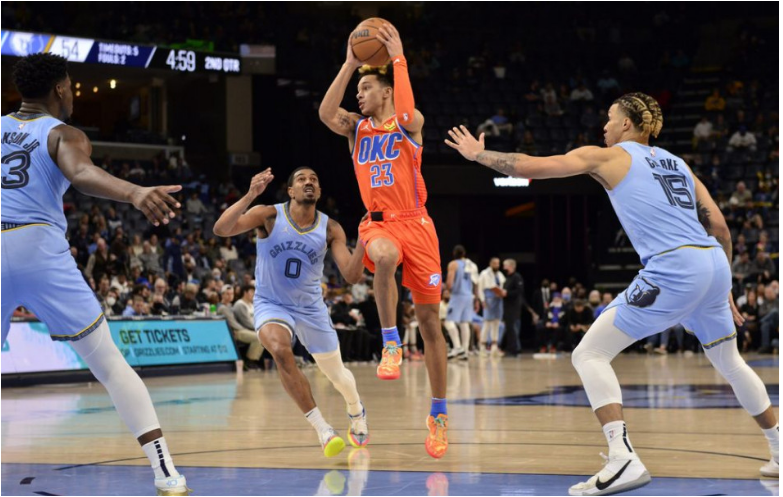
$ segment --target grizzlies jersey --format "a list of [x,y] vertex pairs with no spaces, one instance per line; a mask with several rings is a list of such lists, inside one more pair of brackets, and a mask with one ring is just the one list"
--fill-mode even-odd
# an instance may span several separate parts
[[468,268],[469,261],[466,258],[457,260],[458,265],[451,293],[452,296],[473,296],[473,284],[472,275]]
[[289,212],[289,203],[275,205],[277,216],[274,227],[268,237],[257,241],[256,286],[256,296],[271,303],[288,307],[311,307],[324,305],[321,286],[324,266],[324,258],[327,251],[327,234],[328,216],[317,210],[313,226],[301,228],[294,223]]
[[682,159],[661,148],[647,146],[632,141],[616,144],[631,155],[631,166],[625,178],[613,189],[607,191],[615,211],[634,248],[640,256],[642,264],[646,265],[652,256],[683,246],[721,247],[715,238],[707,234],[697,215],[695,185],[690,170]]
[[51,158],[48,151],[48,136],[51,129],[64,123],[47,114],[25,115],[11,114],[1,117],[2,128],[2,223],[22,224],[43,223],[55,226],[64,233],[68,227],[63,209],[62,196],[71,184]]
[[374,125],[371,118],[363,118],[358,121],[355,132],[355,143],[352,152],[354,167],[364,205],[368,211],[400,211],[420,209],[426,205],[427,192],[421,172],[421,163],[422,147],[413,140],[405,129],[400,126],[395,115],[377,127]]

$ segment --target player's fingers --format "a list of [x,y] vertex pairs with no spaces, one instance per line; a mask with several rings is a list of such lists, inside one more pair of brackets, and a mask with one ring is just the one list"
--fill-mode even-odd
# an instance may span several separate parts
[[162,195],[153,199],[153,201],[158,210],[164,214],[162,219],[166,224],[169,219],[175,217],[175,214],[169,206],[166,199],[166,196]]
[[448,140],[444,140],[445,144],[446,144],[452,148],[457,149],[458,149],[458,145],[457,144],[452,142]]
[[448,133],[454,141],[455,143],[459,143],[460,142],[460,138],[458,134],[453,131],[449,130]]
[[456,127],[454,127],[450,133],[453,133],[452,136],[457,139],[454,141],[459,141],[459,139],[463,138],[463,135],[461,131]]
[[160,223],[157,220],[146,205],[142,205],[139,209],[144,215],[148,220],[149,222],[155,226],[159,226]]
[[165,208],[168,215],[173,218],[176,214],[171,207],[178,208],[180,207],[180,203],[174,198],[169,195],[161,195],[161,201]]
[[167,203],[174,207],[179,208],[182,206],[177,199],[168,194],[174,192],[181,190],[181,186],[177,185],[175,190],[171,190],[170,187],[160,187],[154,192],[158,194],[164,198]]
[[147,208],[154,219],[158,222],[168,223],[168,219],[166,215],[159,205],[158,206],[159,199],[153,196],[150,197],[147,203]]
[[464,125],[461,125],[460,128],[463,133],[467,136],[471,136],[472,137],[471,133],[470,133]]

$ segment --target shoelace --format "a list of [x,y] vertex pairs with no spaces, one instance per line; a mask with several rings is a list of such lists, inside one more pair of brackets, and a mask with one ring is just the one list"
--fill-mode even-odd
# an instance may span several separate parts
[[384,346],[384,351],[388,353],[383,355],[381,363],[383,365],[394,365],[393,357],[397,357],[396,356],[400,347],[395,344],[390,345],[388,344]]
[[446,422],[445,418],[441,417],[435,417],[434,420],[436,426],[435,435],[436,440],[442,440],[444,437],[444,433],[446,429]]
[[609,457],[602,452],[599,453],[599,454],[604,460],[604,466],[608,464],[610,460]]

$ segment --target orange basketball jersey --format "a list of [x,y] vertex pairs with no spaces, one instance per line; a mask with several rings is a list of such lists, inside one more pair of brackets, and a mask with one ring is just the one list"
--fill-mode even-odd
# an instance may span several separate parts
[[355,172],[359,185],[363,202],[368,211],[397,211],[414,210],[424,207],[427,199],[427,191],[420,171],[422,147],[412,139],[406,130],[399,125],[395,115],[376,128],[370,118],[363,118],[357,123],[354,146],[352,154]]

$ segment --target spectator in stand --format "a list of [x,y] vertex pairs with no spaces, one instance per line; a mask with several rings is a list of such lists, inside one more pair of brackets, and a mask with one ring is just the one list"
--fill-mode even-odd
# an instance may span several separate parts
[[611,303],[613,300],[613,295],[609,292],[605,292],[602,296],[602,300],[599,306],[596,307],[594,311],[594,318],[597,319]]
[[220,252],[221,258],[228,262],[234,260],[238,259],[238,253],[236,248],[233,242],[231,237],[226,237],[223,244],[220,248]]
[[172,305],[167,295],[168,291],[168,285],[165,279],[161,278],[157,278],[154,283],[152,296],[151,297],[150,313],[153,315],[168,315],[172,313]]
[[740,283],[745,283],[746,279],[752,276],[753,267],[748,254],[747,250],[739,253],[732,265],[731,269],[733,278]]
[[367,300],[369,293],[371,289],[367,282],[367,274],[362,274],[359,281],[355,284],[351,286],[351,292],[356,303],[359,304]]
[[588,132],[596,130],[601,124],[601,119],[592,106],[587,106],[585,110],[580,119],[580,123]]
[[749,132],[746,125],[740,125],[739,129],[733,134],[729,140],[727,150],[729,152],[738,152],[747,151],[754,152],[756,151],[757,143],[755,135]]
[[711,112],[720,112],[725,111],[726,105],[725,99],[721,96],[719,88],[715,88],[712,93],[706,98],[704,107],[706,111]]
[[581,103],[582,102],[589,102],[593,101],[594,97],[592,92],[588,89],[585,83],[581,81],[578,86],[571,91],[570,98],[571,102]]
[[140,295],[134,295],[128,303],[127,308],[123,311],[122,316],[125,317],[138,317],[150,315],[149,314],[146,309],[146,304],[144,298]]
[[560,106],[557,94],[552,83],[548,82],[545,87],[541,91],[541,96],[544,106],[544,112],[550,116],[559,116],[563,114],[562,108]]
[[254,326],[246,327],[236,319],[233,306],[234,290],[231,285],[224,285],[221,290],[220,297],[220,301],[217,307],[217,313],[225,318],[235,340],[239,342],[249,344],[249,348],[246,354],[246,360],[243,367],[244,371],[261,369],[259,362],[264,349],[254,330]]
[[91,255],[89,257],[85,271],[85,276],[99,279],[103,274],[110,275],[114,274],[116,257],[109,252],[106,242],[103,238],[100,238],[97,243],[96,251]]
[[243,327],[249,329],[254,329],[254,312],[253,301],[255,294],[255,286],[251,284],[252,285],[243,285],[241,288],[240,298],[233,304],[234,315],[239,324]]
[[527,93],[525,93],[524,98],[528,103],[536,103],[541,101],[542,97],[541,92],[544,91],[540,88],[540,84],[538,80],[533,80]]
[[609,70],[604,70],[601,76],[598,80],[596,84],[602,95],[610,97],[620,92],[620,86],[618,81],[610,74]]
[[574,139],[569,142],[566,146],[566,152],[585,146],[589,144],[584,132],[579,132]]
[[205,206],[199,197],[198,192],[194,191],[186,202],[186,213],[196,216],[200,216],[208,212]]
[[585,305],[584,300],[578,299],[573,302],[573,307],[566,312],[565,319],[565,325],[568,328],[564,334],[564,344],[565,350],[569,351],[579,344],[582,338],[587,331],[594,320],[593,311],[589,306]]
[[739,181],[736,186],[735,190],[732,194],[729,201],[731,205],[739,206],[740,205],[745,205],[747,202],[752,200],[752,193],[747,189],[746,185],[743,181]]
[[179,312],[183,315],[190,315],[199,311],[201,307],[196,298],[198,291],[198,285],[192,283],[188,283],[185,288],[182,298],[180,300]]
[[759,307],[760,341],[760,347],[758,352],[766,354],[772,352],[771,343],[772,335],[773,331],[777,329],[779,334],[779,296],[771,284],[765,288],[764,304]]
[[561,297],[563,302],[566,309],[567,310],[573,305],[572,300],[572,292],[570,288],[568,287],[563,287],[561,291]]
[[536,144],[535,140],[531,131],[527,130],[524,133],[522,143],[517,147],[517,151],[529,155],[538,155],[538,148]]
[[755,281],[766,283],[770,283],[776,277],[777,273],[776,267],[774,263],[767,252],[762,251],[758,251],[754,260],[751,266],[750,275]]
[[547,310],[545,315],[544,324],[539,330],[538,343],[540,347],[540,353],[555,353],[557,345],[562,341],[564,320],[566,312],[561,296],[560,292],[554,292],[552,301]]
[[694,150],[698,149],[700,143],[710,144],[713,139],[713,125],[707,116],[702,116],[701,120],[695,125],[693,132],[693,146]]
[[747,294],[747,301],[738,309],[745,320],[744,324],[740,326],[738,335],[742,352],[747,352],[753,342],[752,336],[758,331],[758,327],[759,307],[757,293],[755,288],[751,287]]

